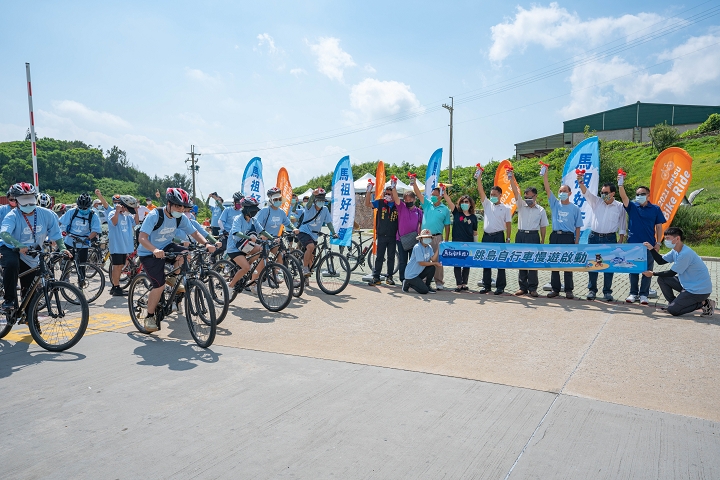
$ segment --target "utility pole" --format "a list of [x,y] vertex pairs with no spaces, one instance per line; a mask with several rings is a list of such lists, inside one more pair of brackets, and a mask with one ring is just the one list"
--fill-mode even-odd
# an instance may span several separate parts
[[450,131],[449,159],[448,183],[452,184],[452,178],[453,156],[453,119],[454,105],[454,101],[453,97],[449,97],[451,100],[451,105],[443,104],[442,107],[447,109],[450,113],[450,125],[449,123]]
[[201,154],[194,152],[194,145],[191,145],[191,152],[187,153],[191,157],[185,161],[186,163],[190,162],[190,166],[188,168],[192,173],[192,190],[193,202],[196,198],[196,173],[199,169],[200,166],[196,165],[197,159],[195,158],[201,156]]

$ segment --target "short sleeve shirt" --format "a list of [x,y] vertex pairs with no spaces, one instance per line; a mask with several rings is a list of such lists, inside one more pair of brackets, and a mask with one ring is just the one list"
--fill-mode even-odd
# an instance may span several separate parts
[[288,217],[282,209],[275,209],[269,206],[262,209],[256,214],[255,218],[259,224],[264,228],[261,228],[274,237],[277,237],[280,231],[280,227],[284,225],[286,229],[292,229],[292,224]]
[[689,247],[684,245],[680,252],[673,249],[667,254],[663,255],[663,259],[674,264],[670,267],[678,274],[678,279],[684,289],[690,293],[699,295],[712,293],[712,284],[709,272],[707,267],[700,257]]
[[234,207],[224,208],[218,220],[222,222],[224,232],[225,231],[229,231],[232,227],[234,221],[237,217],[241,215],[243,209],[236,210]]
[[645,206],[641,206],[634,202],[629,202],[628,206],[624,208],[628,213],[629,220],[628,225],[628,236],[627,243],[642,243],[647,242],[655,245],[657,241],[655,235],[655,226],[659,224],[664,224],[666,220],[661,210],[657,205],[647,202]]
[[400,202],[397,206],[398,220],[398,231],[396,236],[396,240],[400,240],[400,237],[409,233],[414,232],[419,233],[418,227],[422,223],[423,215],[423,211],[419,208],[415,206],[409,209],[404,202]]
[[[33,213],[27,216],[23,215],[19,209],[14,209],[5,216],[0,227],[0,233],[7,233],[24,245],[28,247],[41,246],[46,238],[53,241],[57,241],[63,238],[57,220],[57,216],[50,210],[40,207],[36,207]],[[38,257],[32,257],[22,254],[21,258],[23,262],[32,267],[38,266],[39,261]],[[7,245],[0,240],[0,245],[5,245],[11,249],[14,245]],[[33,236],[33,229],[36,231]]]
[[518,213],[518,230],[538,230],[542,227],[547,227],[548,223],[547,214],[544,208],[536,203],[532,206],[528,206],[522,199],[517,205]]
[[578,206],[572,203],[565,205],[564,206],[558,198],[551,192],[549,196],[549,202],[552,218],[552,230],[559,230],[574,233],[577,227],[583,227],[583,222],[581,210]]
[[487,197],[482,204],[484,208],[484,231],[489,234],[505,231],[506,227],[506,224],[512,221],[510,208],[501,203],[493,204]]
[[433,235],[443,233],[444,227],[451,224],[451,215],[447,206],[443,204],[439,204],[436,208],[429,199],[425,199],[423,203],[423,210],[422,229],[429,229]]
[[415,278],[422,272],[425,267],[419,264],[419,262],[430,262],[434,254],[434,250],[431,245],[425,246],[420,240],[413,248],[405,272],[405,278],[408,280]]
[[[128,254],[134,252],[134,231],[135,221],[132,215],[118,214],[113,208],[108,215],[108,223],[109,249],[111,254]],[[117,216],[117,225],[114,225],[112,219]]]
[[[185,234],[190,235],[194,233],[195,229],[185,215],[181,216],[179,226],[175,217],[168,217],[165,213],[165,209],[156,209],[148,214],[139,232],[148,234],[150,243],[158,249],[162,249],[171,243],[176,234],[177,229],[182,230]],[[138,256],[148,256],[153,253],[141,245],[138,245]],[[163,221],[159,229],[153,230],[158,220],[159,215],[162,215]]]
[[[60,219],[60,223],[65,231],[69,234],[82,238],[88,238],[92,232],[99,234],[101,233],[101,223],[97,212],[91,210],[88,214],[84,215],[79,213],[77,207],[67,211]],[[68,238],[68,243],[76,248],[88,248],[88,245]]]
[[227,243],[227,253],[235,253],[239,252],[237,245],[239,238],[234,236],[235,233],[242,233],[247,235],[252,232],[259,234],[262,230],[262,226],[257,222],[256,218],[252,218],[249,220],[245,219],[245,215],[236,216],[230,231],[230,236]]
[[4,205],[0,206],[0,225],[5,217],[12,209],[13,208],[9,205]]
[[209,207],[211,214],[211,220],[210,225],[213,227],[217,227],[219,226],[218,221],[223,211],[224,211],[222,206],[217,205]]
[[299,231],[308,235],[314,240],[316,241],[323,225],[332,222],[332,217],[328,209],[325,206],[319,213],[315,207],[305,211],[303,222],[308,222],[310,223],[305,223],[299,226]]
[[477,218],[475,214],[467,214],[458,209],[456,206],[452,213],[453,215],[453,221],[452,240],[458,242],[470,242],[474,241],[474,236],[477,232],[478,224]]

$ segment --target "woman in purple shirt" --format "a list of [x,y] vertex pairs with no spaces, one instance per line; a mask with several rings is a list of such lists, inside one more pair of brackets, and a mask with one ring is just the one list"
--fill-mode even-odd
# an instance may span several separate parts
[[399,276],[401,284],[405,278],[405,271],[410,256],[412,252],[412,246],[406,250],[402,246],[401,237],[410,233],[415,236],[419,234],[423,213],[421,209],[415,205],[416,197],[414,191],[406,191],[401,202],[396,189],[393,189],[393,198],[397,209],[398,217],[397,248],[399,260]]

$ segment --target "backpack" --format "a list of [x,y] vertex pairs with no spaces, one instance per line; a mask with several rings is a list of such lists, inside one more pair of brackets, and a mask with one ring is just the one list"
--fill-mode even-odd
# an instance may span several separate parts
[[[152,231],[156,231],[161,228],[161,227],[164,222],[164,212],[160,213],[159,211],[158,218],[158,219],[155,224]],[[179,228],[181,223],[182,217],[175,218],[176,222],[176,229]]]
[[301,215],[298,221],[300,224],[300,226],[313,222],[322,212],[321,208],[316,214],[314,217],[307,221],[303,221],[304,219],[305,214],[307,211],[306,209]]
[[[67,234],[71,234],[70,229],[75,219],[79,214],[79,210],[80,209],[76,208],[67,227],[66,228],[66,232]],[[87,219],[90,227],[91,229],[93,215],[94,215],[95,211],[91,208]]]

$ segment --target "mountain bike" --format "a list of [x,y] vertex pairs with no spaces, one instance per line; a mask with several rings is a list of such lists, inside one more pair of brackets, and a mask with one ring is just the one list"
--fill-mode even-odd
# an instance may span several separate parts
[[[351,271],[347,258],[339,253],[331,251],[328,239],[329,235],[321,232],[318,235],[318,241],[315,248],[313,261],[309,269],[310,273],[305,276],[310,277],[315,270],[317,284],[324,293],[332,295],[338,294],[345,289],[349,282]],[[297,249],[289,252],[294,256],[302,261],[304,254],[303,250]]]
[[286,232],[282,236],[279,240],[277,249],[276,262],[279,257],[281,263],[287,267],[291,274],[293,279],[293,296],[298,298],[303,294],[305,285],[305,277],[302,268],[302,260],[291,254],[291,248],[294,235]]
[[[179,304],[184,301],[185,315],[191,336],[200,347],[206,348],[213,344],[216,333],[216,317],[212,298],[207,288],[199,278],[190,270],[188,258],[190,251],[179,253],[167,253],[164,258],[173,261],[179,256],[183,256],[185,261],[181,264],[174,286],[165,285],[159,302],[155,310],[155,317],[158,329],[161,329],[161,322],[172,313],[173,305],[177,305],[179,311]],[[144,321],[147,316],[147,307],[149,294],[153,287],[151,280],[146,273],[140,273],[131,281],[128,294],[128,306],[132,322],[140,333],[149,333],[144,326]],[[178,292],[181,285],[185,288],[184,292]]]
[[19,274],[20,278],[30,275],[38,274],[28,289],[23,293],[19,306],[4,312],[4,325],[0,325],[0,338],[5,337],[15,324],[27,324],[33,339],[39,346],[50,351],[63,351],[75,345],[85,333],[89,320],[89,310],[88,303],[83,294],[77,287],[66,282],[55,280],[48,263],[66,255],[56,252],[48,253],[38,249],[30,249],[28,255],[39,258],[38,266]]
[[205,284],[213,300],[213,304],[216,308],[216,323],[219,325],[225,318],[229,309],[230,299],[230,294],[228,286],[224,278],[217,271],[213,270],[213,266],[210,262],[210,255],[205,248],[199,248],[192,243],[189,248],[192,253],[192,258],[190,261],[190,270],[195,273],[200,280]]
[[[268,310],[274,312],[279,312],[288,306],[293,296],[293,277],[290,271],[285,265],[275,262],[270,252],[274,245],[274,240],[259,240],[254,241],[261,246],[261,251],[246,258],[250,264],[251,268],[236,284],[230,293],[230,302],[234,300],[238,293],[257,283],[258,297],[262,305]],[[228,284],[239,269],[238,265],[234,262],[229,260],[220,260],[212,268],[220,274]],[[265,259],[265,266],[260,273],[256,281],[252,280],[252,274],[262,259]]]
[[105,272],[109,274],[111,273],[112,265],[108,243],[108,237],[107,233],[101,233],[97,238],[92,239],[89,247],[87,263],[92,263],[97,265],[102,268]]
[[[66,247],[73,255],[72,260],[65,257],[57,257],[53,263],[60,263],[60,280],[73,284],[81,290],[89,303],[93,302],[103,293],[105,286],[105,274],[101,268],[97,265],[92,263],[80,263],[77,257],[77,249],[71,246]],[[86,240],[69,234],[69,237],[78,242],[86,242]]]
[[[366,262],[370,270],[373,270],[376,257],[372,250],[373,237],[371,236],[363,240],[362,231],[358,229],[359,241],[353,240],[350,247],[346,247],[345,254],[351,269],[351,271],[355,271],[359,266],[364,266]],[[393,275],[397,273],[399,269],[399,254],[396,250]]]

